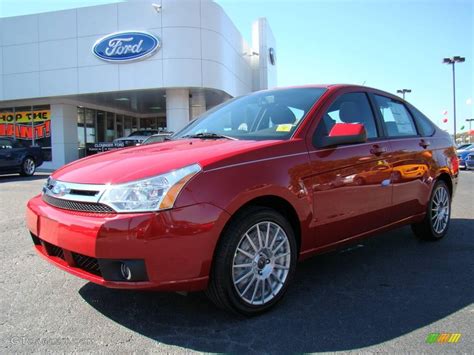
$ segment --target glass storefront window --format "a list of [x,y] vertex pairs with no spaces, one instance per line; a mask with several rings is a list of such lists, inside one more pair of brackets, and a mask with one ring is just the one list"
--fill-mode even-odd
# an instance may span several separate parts
[[125,137],[124,136],[124,132],[123,119],[123,115],[118,115],[117,113],[116,118],[116,128],[117,138]]
[[52,161],[51,134],[51,128],[50,105],[43,105],[39,106],[32,106],[32,114],[33,128],[32,126],[33,134],[34,144],[42,148],[43,158],[44,161]]
[[95,116],[95,111],[90,109],[86,109],[85,114],[86,134],[86,143],[95,143],[96,141],[96,137]]
[[89,154],[93,154],[98,151],[90,144],[105,142],[112,142],[114,139],[130,135],[133,131],[138,130],[139,119],[136,117],[126,116],[109,112],[78,107],[78,116],[77,120],[79,149],[79,157],[83,157]]
[[135,131],[137,131],[139,129],[138,125],[139,119],[135,117],[132,117],[132,132]]
[[85,156],[85,109],[83,108],[78,108],[77,129],[78,132],[79,156],[81,158]]
[[51,161],[51,132],[50,109],[50,105],[43,105],[41,106],[30,106],[6,108],[0,109],[0,136],[6,136],[14,138],[21,142],[21,144],[28,146],[36,145],[42,147],[43,157],[45,161]]
[[15,124],[14,109],[12,108],[4,108],[0,109],[0,136],[14,136],[14,122]]
[[158,124],[157,122],[158,128],[158,129],[163,130],[165,130],[166,126],[166,118],[162,117],[158,117],[160,118],[157,118]]
[[149,118],[141,118],[140,121],[140,129],[143,130],[148,130],[152,128],[151,125],[151,119]]
[[112,142],[115,138],[116,137],[115,130],[115,114],[110,112],[107,112],[106,115],[107,122],[106,129],[106,142]]
[[106,115],[104,111],[97,111],[97,117],[96,115],[97,125],[97,141],[100,142],[104,142],[105,140],[105,135],[106,131],[105,127],[106,123]]
[[125,116],[124,119],[124,136],[126,137],[130,135],[132,131],[132,118],[129,116]]

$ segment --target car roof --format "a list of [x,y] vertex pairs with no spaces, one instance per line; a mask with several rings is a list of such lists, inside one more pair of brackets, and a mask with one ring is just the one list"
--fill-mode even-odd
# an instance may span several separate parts
[[159,132],[161,133],[154,134],[149,137],[152,137],[165,135],[169,135],[173,133],[171,132]]
[[[399,97],[392,93],[388,92],[375,88],[367,86],[355,84],[339,83],[335,83],[331,84],[311,84],[291,86],[277,87],[267,91],[280,90],[290,89],[309,88],[322,88],[327,89],[331,91],[334,91],[347,88],[353,89],[357,89],[365,91],[376,92],[395,98],[399,99],[403,101],[401,97]],[[267,90],[262,90],[265,91]]]

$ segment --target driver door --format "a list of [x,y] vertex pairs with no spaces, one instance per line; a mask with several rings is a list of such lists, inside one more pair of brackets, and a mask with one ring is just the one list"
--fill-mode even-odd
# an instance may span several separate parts
[[[339,242],[386,225],[390,220],[389,215],[392,199],[392,186],[390,181],[392,169],[387,160],[390,154],[390,146],[388,142],[380,138],[380,130],[366,93],[362,92],[344,93],[335,99],[320,120],[313,135],[309,151],[312,169],[313,225],[315,233],[314,247],[318,248]],[[324,135],[328,135],[331,128],[335,123],[360,123],[364,125],[368,138],[367,142],[363,143],[322,148],[318,147],[318,143]]]

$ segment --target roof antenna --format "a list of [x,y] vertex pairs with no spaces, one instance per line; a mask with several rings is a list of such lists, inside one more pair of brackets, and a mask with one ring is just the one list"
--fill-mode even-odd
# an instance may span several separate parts
[[363,81],[362,86],[364,86],[366,82],[366,80],[364,80],[364,83]]

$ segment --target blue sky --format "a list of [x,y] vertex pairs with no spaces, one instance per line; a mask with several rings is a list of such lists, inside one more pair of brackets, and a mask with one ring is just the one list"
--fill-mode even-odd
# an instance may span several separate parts
[[[257,17],[267,17],[277,40],[278,76],[278,86],[318,83],[350,83],[363,84],[392,92],[402,88],[413,89],[407,98],[442,128],[453,131],[451,66],[440,64],[443,57],[457,55],[466,56],[466,62],[456,66],[457,94],[457,120],[458,132],[466,118],[474,118],[474,104],[469,105],[465,102],[474,96],[474,0],[357,0],[353,1],[341,0],[217,0],[249,42],[251,37],[251,24]],[[0,16],[9,16],[114,2],[105,0],[0,0]],[[448,124],[442,122],[442,111],[448,110]]]

